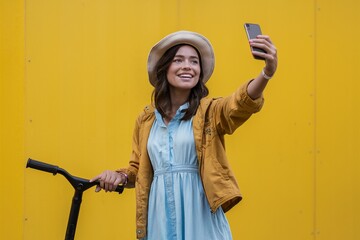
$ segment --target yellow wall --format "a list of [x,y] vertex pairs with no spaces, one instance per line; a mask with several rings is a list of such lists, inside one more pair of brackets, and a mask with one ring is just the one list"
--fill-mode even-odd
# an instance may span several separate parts
[[23,234],[24,189],[24,136],[25,132],[24,123],[24,75],[25,71],[24,66],[24,3],[21,1],[5,1],[1,0],[0,3],[0,239],[22,239]]
[[360,45],[350,43],[360,37],[360,29],[357,25],[359,18],[360,1],[334,2],[330,4],[325,0],[320,0],[316,10],[318,16],[317,27],[316,56],[317,56],[315,77],[316,81],[315,87],[317,95],[316,110],[316,126],[315,130],[316,144],[316,189],[317,197],[315,202],[316,206],[317,228],[322,239],[360,239],[360,147],[360,130],[359,126],[360,118],[359,104],[360,98],[358,91],[360,87],[358,72],[360,68]]
[[[131,1],[119,0],[55,0],[51,1],[29,0],[0,0],[0,83],[1,143],[0,160],[1,208],[0,229],[1,239],[63,239],[73,191],[67,181],[62,177],[24,168],[28,157],[58,165],[76,175],[89,178],[103,170],[126,166],[129,155],[132,130],[135,118],[145,104],[149,103],[152,87],[147,83],[146,61],[149,48],[167,33],[182,29],[197,31],[208,37],[214,46],[216,61],[215,73],[208,84],[212,96],[221,96],[229,94],[242,83],[259,73],[263,63],[252,59],[242,25],[245,21],[260,23],[264,33],[271,35],[279,51],[279,70],[265,92],[266,102],[264,108],[232,136],[227,137],[227,150],[245,199],[227,215],[232,229],[234,239],[258,240],[262,239],[291,240],[360,240],[360,195],[359,108],[360,98],[357,92],[360,88],[358,73],[360,52],[357,40],[360,36],[359,17],[360,3],[354,0],[332,1],[324,0],[308,1],[260,0],[256,1],[144,0]],[[77,230],[77,239],[135,239],[135,216],[134,191],[128,190],[121,195],[110,193],[95,194],[91,189],[84,194]]]

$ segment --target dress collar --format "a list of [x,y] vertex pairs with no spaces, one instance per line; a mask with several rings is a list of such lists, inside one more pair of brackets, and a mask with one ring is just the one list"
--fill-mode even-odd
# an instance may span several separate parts
[[[180,120],[185,114],[185,110],[189,108],[189,103],[187,102],[185,103],[179,107],[179,109],[177,110],[175,115],[171,121],[178,120]],[[159,110],[155,109],[155,114],[157,121],[158,121],[165,125],[161,115],[158,111]]]

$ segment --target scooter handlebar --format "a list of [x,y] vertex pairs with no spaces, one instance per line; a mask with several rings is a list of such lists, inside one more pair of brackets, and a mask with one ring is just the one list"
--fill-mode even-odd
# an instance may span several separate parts
[[[73,186],[73,187],[78,189],[80,188],[84,190],[85,190],[95,185],[99,185],[99,181],[91,182],[89,182],[89,180],[77,177],[70,174],[65,170],[57,166],[49,164],[35,160],[29,158],[27,163],[26,168],[31,168],[51,173],[53,173],[54,176],[58,173],[64,176]],[[120,185],[113,191],[120,193],[122,193],[124,189],[124,185]]]
[[28,169],[28,167],[43,171],[55,174],[57,174],[59,167],[54,165],[49,164],[35,160],[29,158],[26,166]]

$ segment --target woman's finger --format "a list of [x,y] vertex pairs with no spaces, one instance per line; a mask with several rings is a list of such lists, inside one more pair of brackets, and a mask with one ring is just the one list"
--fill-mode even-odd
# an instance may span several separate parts
[[258,35],[257,38],[254,39],[263,39],[270,43],[271,44],[273,44],[272,41],[268,35]]
[[117,187],[120,183],[122,180],[120,176],[118,175],[115,180],[113,185],[113,189],[111,190],[115,191]]
[[108,180],[109,187],[108,185],[109,189],[107,190],[112,191],[114,190],[115,180],[116,182],[116,177],[114,173],[111,173],[110,177],[109,175],[109,182]]
[[98,176],[92,178],[92,179],[89,180],[89,182],[93,182],[99,180],[101,177],[101,173],[100,175],[96,175]]
[[102,188],[98,185],[97,185],[95,189],[95,192],[100,192]]

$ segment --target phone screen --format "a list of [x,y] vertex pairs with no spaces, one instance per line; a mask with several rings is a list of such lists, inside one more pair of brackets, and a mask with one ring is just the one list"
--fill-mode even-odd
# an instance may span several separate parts
[[[260,26],[258,24],[246,23],[244,25],[246,33],[247,33],[248,40],[256,38],[257,36],[262,34]],[[253,51],[256,51],[266,53],[263,49],[258,48],[254,47],[251,47],[252,52]],[[253,56],[255,59],[264,60],[264,58],[256,56],[253,55]]]

